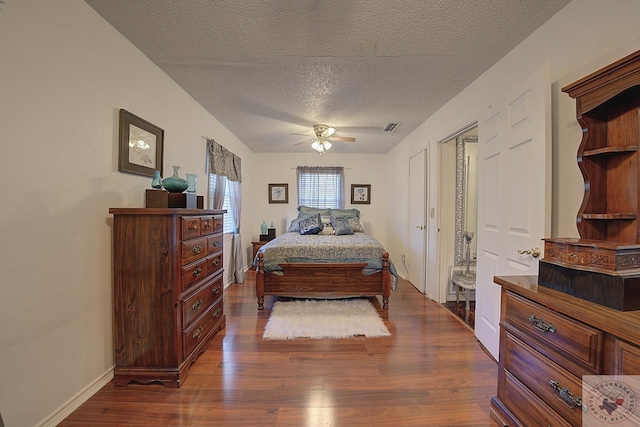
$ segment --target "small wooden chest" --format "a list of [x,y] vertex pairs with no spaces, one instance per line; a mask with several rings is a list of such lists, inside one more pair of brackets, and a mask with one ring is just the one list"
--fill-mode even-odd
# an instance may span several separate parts
[[569,238],[549,238],[545,240],[544,258],[540,260],[539,271],[539,284],[546,287],[566,293],[573,296],[621,311],[640,310],[640,245],[621,244],[616,242]]
[[582,269],[605,272],[619,272],[640,269],[640,245],[632,245],[606,241],[571,238],[546,238],[544,246],[544,260],[555,264]]

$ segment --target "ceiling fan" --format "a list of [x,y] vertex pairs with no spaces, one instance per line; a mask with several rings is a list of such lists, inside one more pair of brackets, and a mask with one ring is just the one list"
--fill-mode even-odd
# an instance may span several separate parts
[[[318,124],[313,126],[313,129],[315,136],[308,140],[295,144],[298,145],[311,142],[312,148],[322,154],[332,147],[331,141],[351,142],[355,142],[356,139],[351,137],[344,137],[336,136],[335,134],[337,130],[324,124]],[[292,133],[292,135],[298,135],[307,136],[305,134]]]

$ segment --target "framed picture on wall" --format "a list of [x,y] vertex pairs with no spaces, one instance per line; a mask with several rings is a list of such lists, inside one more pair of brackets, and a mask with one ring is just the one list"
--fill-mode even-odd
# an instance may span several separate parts
[[279,203],[288,204],[288,184],[268,184],[269,190],[269,203]]
[[159,171],[161,176],[163,175],[163,150],[164,130],[145,120],[123,109],[120,109],[119,138],[119,153],[118,170],[122,172],[130,173],[144,176],[153,177],[155,169]]
[[351,184],[351,204],[371,204],[371,184]]

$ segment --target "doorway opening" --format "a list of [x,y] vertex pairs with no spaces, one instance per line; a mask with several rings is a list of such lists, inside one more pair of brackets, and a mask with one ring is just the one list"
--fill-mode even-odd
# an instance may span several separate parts
[[477,252],[477,214],[478,210],[477,189],[477,168],[478,138],[477,125],[473,124],[440,142],[439,147],[440,160],[439,175],[439,249],[439,286],[444,306],[460,317],[473,329],[475,314],[475,276]]

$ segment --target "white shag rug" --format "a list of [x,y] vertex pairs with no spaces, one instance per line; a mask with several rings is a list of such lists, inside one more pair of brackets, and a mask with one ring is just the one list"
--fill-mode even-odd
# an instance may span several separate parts
[[346,338],[361,335],[368,337],[378,337],[391,335],[374,306],[367,299],[355,299],[327,300],[305,300],[277,301],[274,306],[263,335],[263,339],[326,338]]

